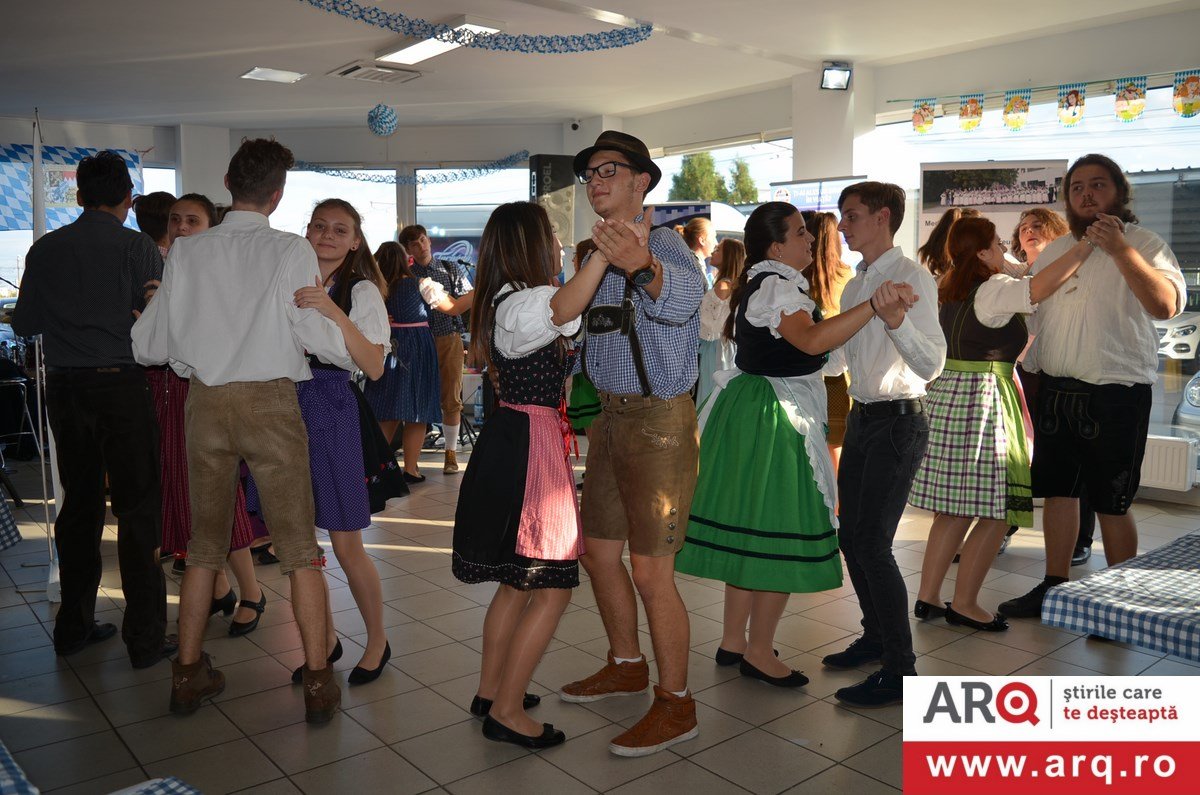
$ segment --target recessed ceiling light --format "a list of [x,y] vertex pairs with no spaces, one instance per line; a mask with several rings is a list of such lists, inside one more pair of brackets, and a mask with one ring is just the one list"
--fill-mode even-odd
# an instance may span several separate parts
[[297,82],[307,76],[307,74],[292,71],[261,67],[255,67],[240,76],[243,79],[265,81],[289,84]]
[[[404,38],[402,42],[391,46],[377,53],[376,60],[395,64],[412,65],[457,48],[459,44],[452,42],[445,42],[435,38],[414,41],[410,38]],[[458,31],[468,30],[480,34],[491,34],[499,32],[503,23],[469,16],[460,16],[444,24]]]

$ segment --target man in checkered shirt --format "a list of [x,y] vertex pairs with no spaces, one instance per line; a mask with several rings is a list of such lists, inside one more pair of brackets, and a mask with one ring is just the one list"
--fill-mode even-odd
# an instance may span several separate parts
[[[698,470],[698,436],[695,406],[689,393],[697,379],[698,311],[704,288],[703,278],[681,236],[667,228],[651,229],[643,198],[662,178],[643,141],[622,133],[607,131],[574,158],[574,170],[586,187],[591,208],[601,217],[591,237],[610,265],[588,309],[583,368],[599,392],[602,410],[591,428],[582,511],[587,553],[580,559],[589,574],[610,645],[607,663],[597,674],[562,687],[562,700],[584,702],[643,692],[649,687],[649,666],[639,647],[634,586],[645,604],[659,675],[654,702],[644,719],[609,744],[614,755],[644,756],[696,736],[695,704],[687,688],[688,618],[674,581],[674,556],[683,543]],[[632,566],[632,583],[621,559],[627,542]]]

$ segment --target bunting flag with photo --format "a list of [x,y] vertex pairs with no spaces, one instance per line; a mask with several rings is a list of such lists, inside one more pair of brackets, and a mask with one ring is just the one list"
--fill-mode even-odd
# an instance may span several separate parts
[[1086,84],[1082,83],[1061,84],[1058,88],[1058,108],[1057,113],[1061,125],[1067,127],[1077,126],[1083,118],[1086,96]]
[[1025,88],[1005,91],[1002,115],[1006,128],[1012,131],[1019,131],[1025,127],[1028,117],[1032,95],[1032,89]]
[[983,93],[973,93],[960,96],[959,115],[959,125],[961,130],[967,132],[972,131],[978,128],[982,120],[984,97]]
[[914,100],[912,120],[913,129],[919,134],[923,134],[931,132],[934,122],[936,102],[936,98],[921,98]]
[[1147,78],[1144,76],[1118,79],[1114,84],[1115,114],[1118,119],[1124,122],[1131,122],[1137,120],[1143,115],[1145,108]]
[[1183,118],[1193,118],[1200,114],[1200,68],[1177,72],[1174,79],[1173,104],[1176,113]]

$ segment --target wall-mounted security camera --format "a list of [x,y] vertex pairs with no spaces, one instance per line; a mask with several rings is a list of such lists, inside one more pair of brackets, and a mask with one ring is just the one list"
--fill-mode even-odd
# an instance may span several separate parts
[[571,126],[572,131],[578,131],[580,128],[580,121],[577,119],[572,121]]

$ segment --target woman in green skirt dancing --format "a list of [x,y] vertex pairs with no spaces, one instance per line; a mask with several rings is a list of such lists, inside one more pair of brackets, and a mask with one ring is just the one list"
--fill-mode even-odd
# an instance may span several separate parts
[[736,368],[717,373],[715,391],[701,414],[700,470],[685,543],[676,560],[677,571],[726,582],[724,637],[715,657],[719,665],[740,664],[740,674],[782,687],[804,686],[809,679],[773,656],[774,634],[790,594],[840,587],[842,570],[836,534],[836,479],[826,443],[826,395],[821,370],[829,350],[839,346],[867,324],[885,302],[913,301],[909,287],[885,282],[870,299],[826,321],[806,291],[809,285],[800,272],[812,262],[812,239],[799,212],[791,203],[769,202],[754,210],[744,230],[748,267],[734,284],[725,336],[737,343]]

